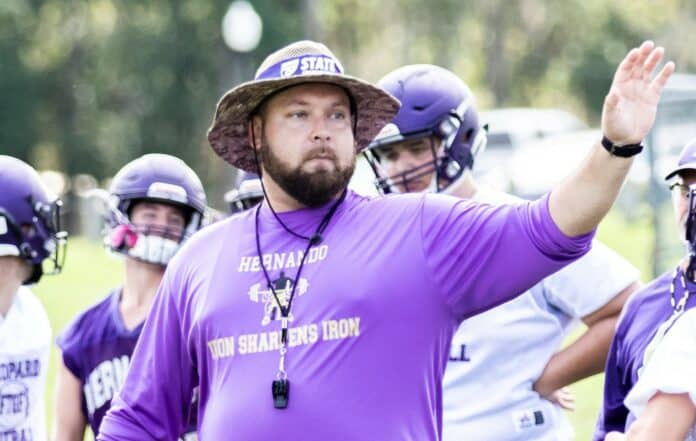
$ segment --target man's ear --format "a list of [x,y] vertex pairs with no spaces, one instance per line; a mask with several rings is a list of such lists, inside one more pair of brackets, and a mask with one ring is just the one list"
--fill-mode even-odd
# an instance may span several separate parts
[[259,150],[261,145],[263,128],[263,123],[261,117],[255,114],[248,123],[248,140],[254,149]]

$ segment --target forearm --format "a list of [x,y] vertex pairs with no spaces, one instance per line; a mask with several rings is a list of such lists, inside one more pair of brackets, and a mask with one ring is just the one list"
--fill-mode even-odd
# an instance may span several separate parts
[[693,424],[696,417],[696,409],[688,394],[667,394],[658,392],[649,402],[644,412],[631,427],[626,436],[626,441],[647,441],[651,440],[672,441],[683,441]]
[[568,236],[577,236],[591,231],[596,227],[612,206],[619,192],[632,163],[633,158],[622,158],[610,155],[601,145],[598,139],[587,158],[583,161],[580,168],[553,189],[549,201],[549,207],[552,218],[561,231]]
[[68,428],[62,425],[55,425],[54,428],[53,441],[81,441],[84,439],[85,425],[81,429],[75,428],[77,427]]
[[560,388],[603,371],[608,351],[617,320],[617,316],[610,316],[595,323],[586,332],[570,345],[555,354],[548,363],[538,380],[534,383],[534,388],[540,395],[545,396]]
[[80,381],[65,365],[61,360],[56,379],[54,416],[52,441],[82,441],[87,423],[81,407],[82,393],[82,385]]

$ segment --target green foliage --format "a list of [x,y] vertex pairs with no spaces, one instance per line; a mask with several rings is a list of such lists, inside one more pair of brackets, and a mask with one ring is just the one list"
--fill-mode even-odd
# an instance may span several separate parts
[[221,195],[229,184],[231,170],[213,155],[205,138],[217,101],[225,90],[252,77],[255,66],[270,52],[291,41],[308,37],[324,40],[342,59],[348,71],[374,81],[401,64],[438,63],[458,73],[477,92],[480,107],[519,105],[563,107],[595,122],[613,70],[626,48],[650,37],[665,45],[682,72],[696,67],[696,55],[681,31],[696,24],[696,5],[685,0],[666,0],[662,2],[583,0],[549,2],[542,0],[438,0],[432,3],[409,0],[371,2],[364,0],[253,0],[265,26],[259,48],[248,54],[234,54],[221,42],[221,20],[231,0],[156,0],[145,2],[114,0],[2,0],[0,8],[0,152],[18,156],[41,168],[56,168],[72,174],[89,173],[100,179],[110,176],[126,162],[145,152],[164,152],[182,157],[203,176],[214,205],[222,205]]

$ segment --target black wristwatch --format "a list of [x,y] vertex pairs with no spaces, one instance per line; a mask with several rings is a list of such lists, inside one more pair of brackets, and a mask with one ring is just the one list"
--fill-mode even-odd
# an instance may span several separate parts
[[636,144],[630,144],[619,146],[615,144],[611,141],[605,136],[603,136],[601,142],[602,145],[611,155],[619,157],[626,158],[634,156],[638,154],[643,150],[644,146],[640,143]]

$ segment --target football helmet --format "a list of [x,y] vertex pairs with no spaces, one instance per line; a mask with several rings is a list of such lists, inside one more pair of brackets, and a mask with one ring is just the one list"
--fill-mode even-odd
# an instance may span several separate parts
[[[64,263],[67,234],[61,227],[61,200],[48,192],[36,171],[26,163],[14,157],[0,155],[0,256],[16,256],[21,258],[32,266],[32,273],[24,284],[37,283],[43,274],[56,274],[60,272]],[[45,260],[48,265],[44,268]]]
[[[180,159],[166,154],[147,154],[130,162],[121,169],[113,179],[109,192],[105,241],[110,249],[141,261],[166,266],[183,242],[201,228],[206,210],[206,196],[201,182],[196,173]],[[180,208],[185,215],[185,227],[183,233],[152,225],[134,225],[130,218],[132,208],[140,201],[145,201],[166,204]]]
[[234,214],[251,208],[259,203],[263,200],[264,195],[260,179],[257,174],[246,172],[240,172],[237,178],[237,183],[236,188],[227,192],[224,197],[225,201],[229,206],[230,214]]
[[[472,168],[475,158],[486,147],[486,128],[480,124],[473,94],[464,82],[452,72],[434,65],[419,64],[401,67],[383,77],[377,84],[401,101],[401,108],[390,124],[386,125],[367,149],[366,157],[377,176],[376,185],[381,193],[395,192],[399,186],[409,191],[409,181],[432,174],[432,191],[443,191],[459,178],[466,169]],[[395,175],[386,177],[380,162],[384,160],[382,152],[397,143],[430,137],[440,141],[437,145],[431,143],[432,160]]]

